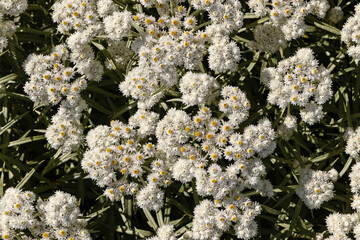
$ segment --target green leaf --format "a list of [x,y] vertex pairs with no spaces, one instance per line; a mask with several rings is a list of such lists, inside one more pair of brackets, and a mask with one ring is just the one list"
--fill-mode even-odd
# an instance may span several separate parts
[[38,141],[46,139],[45,135],[37,135],[39,136],[34,136],[23,138],[13,141],[11,141],[8,146],[9,147],[11,147],[20,145],[33,142],[36,141]]
[[32,170],[28,172],[17,185],[16,188],[20,188],[20,189],[25,185],[35,172],[37,168],[41,165],[42,161],[43,162],[45,161],[43,160],[37,164],[34,168],[30,169]]
[[2,135],[5,131],[11,127],[25,116],[30,113],[29,112],[28,110],[27,112],[26,112],[21,115],[19,115],[17,116],[5,125],[2,127],[0,127],[0,135]]
[[12,73],[8,75],[0,78],[0,84],[5,84],[5,83],[16,79],[19,75],[15,73]]
[[158,226],[156,222],[151,214],[147,209],[143,209],[143,211],[148,221],[149,226],[154,229],[155,233],[158,228]]

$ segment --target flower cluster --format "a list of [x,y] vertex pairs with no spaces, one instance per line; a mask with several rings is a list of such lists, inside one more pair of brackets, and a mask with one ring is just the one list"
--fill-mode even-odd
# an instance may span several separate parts
[[149,238],[146,239],[148,240],[176,240],[176,237],[174,231],[174,226],[172,225],[163,225],[157,229],[157,236]]
[[320,208],[321,204],[332,199],[334,195],[333,188],[334,190],[334,186],[333,182],[335,182],[338,176],[338,172],[334,169],[332,169],[327,172],[321,171],[319,170],[315,171],[309,168],[306,168],[301,171],[299,182],[299,186],[295,189],[297,194],[304,202],[310,209]]
[[287,43],[281,30],[276,26],[269,22],[265,22],[267,23],[261,25],[257,25],[254,29],[253,34],[254,32],[254,40],[256,41],[251,41],[248,43],[248,47],[253,50],[258,50],[264,52],[274,53],[276,52],[281,48],[285,48],[287,47]]
[[217,88],[219,88],[219,83],[212,77],[206,74],[187,72],[180,80],[180,91],[182,94],[182,99],[185,104],[190,106],[195,105],[203,105],[207,103],[210,103],[213,98],[214,100],[214,93]]
[[351,191],[353,194],[353,201],[351,207],[356,211],[355,213],[347,214],[333,213],[329,215],[326,219],[327,230],[331,235],[327,238],[323,240],[328,240],[343,239],[348,240],[352,239],[347,236],[351,231],[353,233],[356,239],[360,238],[360,221],[359,217],[360,207],[360,177],[359,173],[360,169],[360,163],[358,162],[352,166],[350,174],[349,173]]
[[42,201],[38,203],[37,208],[40,214],[40,218],[45,226],[41,226],[37,228],[35,232],[40,235],[41,234],[43,238],[56,239],[78,239],[91,240],[90,236],[88,232],[84,227],[86,226],[86,222],[83,220],[77,218],[82,215],[80,215],[80,210],[77,205],[77,199],[73,196],[67,193],[58,190],[55,194],[49,197],[47,201]]
[[35,210],[33,205],[35,200],[35,195],[31,192],[28,191],[24,192],[19,189],[15,188],[8,188],[3,196],[0,201],[0,210],[1,208],[0,219],[1,224],[0,227],[0,233],[3,239],[14,239],[13,233],[17,230],[23,230],[27,228],[32,228],[35,223],[35,220],[33,216]]
[[305,15],[312,14],[320,18],[324,18],[330,6],[327,0],[314,0],[306,1],[302,0],[296,1],[292,1],[272,0],[270,4],[268,0],[249,0],[248,3],[249,7],[254,11],[255,15],[260,16],[270,15],[270,22],[274,25],[280,28],[284,35],[286,40],[290,41],[290,40],[298,38],[305,34],[306,25],[305,24]]
[[315,58],[311,49],[307,48],[303,48],[298,50],[295,55],[287,59],[280,61],[276,67],[265,68],[262,73],[261,81],[271,90],[268,96],[268,101],[272,104],[284,108],[290,104],[304,108],[300,110],[300,113],[302,120],[310,125],[320,121],[322,117],[322,105],[332,97],[331,81],[330,72],[324,66],[320,66]]
[[125,184],[116,177],[117,172],[124,176],[129,176],[136,178],[142,175],[143,171],[142,165],[145,159],[153,156],[155,147],[150,141],[142,144],[137,140],[138,136],[145,136],[153,134],[158,116],[151,112],[140,110],[133,117],[129,126],[118,121],[112,121],[110,126],[100,125],[90,131],[86,138],[87,143],[90,149],[84,153],[84,157],[81,163],[85,172],[89,173],[90,177],[97,182],[100,187],[109,186],[105,193],[113,199],[116,199],[123,194],[131,194],[136,193],[136,184]]
[[6,0],[0,2],[0,51],[7,47],[8,43],[8,39],[7,38],[14,34],[17,28],[16,23],[13,19],[13,18],[18,16],[26,10],[28,5],[26,0]]
[[80,216],[80,211],[78,207],[76,198],[67,193],[58,191],[45,202],[39,199],[35,206],[35,193],[28,191],[23,191],[17,188],[8,188],[0,201],[0,207],[1,211],[0,218],[0,234],[3,239],[15,239],[15,236],[19,237],[20,232],[24,233],[26,229],[30,231],[37,240],[41,235],[41,239],[57,239],[61,240],[66,239],[78,239],[91,240],[90,236],[86,229],[86,222],[77,218]]
[[[249,198],[245,197],[242,194],[234,195],[234,196],[232,201],[227,201],[221,204],[212,202],[208,200],[204,200],[195,208],[193,224],[191,231],[189,235],[194,239],[220,239],[223,232],[228,230],[232,224],[236,235],[239,239],[249,239],[255,236],[257,232],[257,224],[254,220],[256,216],[260,214],[261,208],[259,204],[255,202],[251,202]],[[221,206],[225,207],[221,210],[217,208]]]
[[346,135],[346,145],[345,152],[355,159],[358,159],[360,151],[360,127],[359,127],[354,130],[350,128],[347,130]]
[[[91,80],[99,81],[101,77],[102,71],[97,68],[91,48],[89,48],[79,56],[78,53],[71,53],[65,45],[59,45],[54,48],[52,53],[48,55],[30,55],[24,65],[25,72],[30,76],[30,81],[26,82],[24,89],[29,96],[31,100],[40,104],[49,105],[55,105],[61,102],[58,112],[52,117],[52,124],[47,129],[46,136],[48,141],[53,148],[57,149],[63,146],[62,151],[67,152],[67,151],[76,150],[81,143],[82,135],[82,127],[80,123],[81,113],[87,106],[80,94],[87,86],[87,82]],[[74,65],[69,65],[69,59]],[[90,64],[92,61],[95,65]]]
[[278,128],[278,136],[280,137],[286,141],[290,140],[291,136],[292,138],[293,133],[297,126],[297,120],[295,116],[289,115],[285,117],[284,121]]
[[340,7],[336,7],[332,8],[329,12],[329,20],[335,23],[335,24],[339,22],[343,19],[344,15],[344,13]]
[[[136,202],[140,208],[157,211],[164,205],[164,192],[162,188],[167,188],[174,180],[184,183],[191,182],[194,178],[196,190],[200,196],[215,198],[213,224],[219,224],[221,231],[214,229],[219,237],[233,223],[239,237],[245,239],[255,235],[254,217],[260,213],[260,208],[257,204],[252,202],[241,193],[245,189],[254,189],[264,196],[273,196],[273,191],[271,183],[264,179],[265,173],[265,167],[260,160],[273,152],[276,146],[275,141],[275,133],[269,120],[265,119],[260,120],[257,125],[250,125],[245,128],[243,134],[235,132],[236,128],[248,117],[250,104],[245,95],[241,90],[235,87],[225,86],[221,91],[221,98],[218,102],[218,110],[223,113],[223,119],[215,118],[210,107],[201,106],[195,116],[190,116],[187,112],[174,108],[168,109],[165,116],[159,121],[159,115],[140,108],[134,115],[129,118],[129,124],[124,124],[118,121],[112,121],[110,126],[99,126],[89,132],[86,139],[90,149],[85,152],[82,162],[82,167],[100,187],[107,187],[103,194],[113,201],[119,200],[123,194],[136,194]],[[196,74],[191,72],[184,75],[184,81],[192,81],[198,85],[212,86],[216,80],[205,74]],[[203,229],[197,229],[202,223],[197,224],[196,219],[193,229],[194,239],[202,239]],[[147,180],[145,186],[137,191],[138,178]],[[146,142],[147,137],[153,138],[154,132],[156,139],[155,143]],[[225,167],[221,166],[218,162],[224,160],[230,163]],[[184,93],[185,87],[181,79],[180,87]],[[203,105],[202,99],[192,104]],[[223,216],[222,221],[218,221],[219,213]],[[218,101],[216,95],[212,101]],[[207,100],[211,97],[201,97]],[[119,180],[118,173],[122,176]],[[231,216],[226,212],[231,211]]]
[[347,52],[349,56],[353,57],[357,65],[360,59],[360,35],[359,31],[360,27],[360,4],[355,5],[355,15],[353,16],[348,18],[341,31],[341,41],[349,45]]

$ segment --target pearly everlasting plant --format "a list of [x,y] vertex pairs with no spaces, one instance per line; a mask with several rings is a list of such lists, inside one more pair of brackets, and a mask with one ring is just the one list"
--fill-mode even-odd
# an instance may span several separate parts
[[306,27],[305,20],[306,15],[313,14],[320,18],[324,18],[330,6],[327,0],[312,0],[308,1],[304,0],[294,1],[288,0],[282,1],[274,0],[270,1],[266,0],[250,0],[248,3],[249,7],[254,11],[255,15],[260,16],[264,16],[269,15],[271,23],[280,28],[284,35],[286,40],[290,41],[298,38],[305,34]]
[[[359,126],[360,110],[359,85],[357,20],[360,7],[357,1],[297,0],[138,0],[67,0],[47,1],[1,0],[0,8],[0,140],[0,239],[47,240],[106,239],[191,240],[243,239],[360,239],[360,203]],[[77,198],[63,191],[76,192]],[[14,186],[21,186],[32,191],[24,191]]]
[[359,35],[358,31],[360,24],[359,17],[360,19],[360,6],[358,3],[355,7],[355,12],[354,16],[348,18],[341,31],[341,41],[348,45],[347,54],[352,57],[357,65],[360,59],[359,48]]
[[85,229],[86,223],[83,219],[79,219],[80,214],[80,210],[77,205],[77,199],[68,193],[58,191],[46,201],[39,199],[37,200],[37,204],[35,204],[36,197],[34,193],[30,191],[23,191],[18,188],[8,188],[3,196],[0,200],[0,209],[3,211],[0,216],[1,225],[0,228],[0,232],[2,239],[19,239],[21,235],[25,239],[29,236],[28,232],[36,239],[77,239],[91,240],[91,238],[87,230]]
[[346,145],[345,152],[351,156],[353,158],[358,159],[360,151],[360,127],[359,127],[355,129],[356,130],[349,128],[347,131],[345,136],[346,141]]
[[320,171],[316,171],[306,168],[301,171],[299,182],[299,186],[296,188],[296,192],[299,196],[310,209],[314,209],[319,208],[322,203],[330,200],[333,198],[334,194],[333,190],[334,188],[333,182],[336,181],[338,174],[335,169],[329,170],[328,172]]
[[0,51],[1,51],[8,46],[8,38],[12,36],[15,32],[18,26],[16,20],[14,19],[24,12],[28,6],[28,4],[26,0],[5,0],[0,2]]
[[319,66],[318,62],[315,58],[311,49],[307,48],[303,48],[298,50],[295,55],[278,63],[277,67],[265,68],[262,73],[261,81],[271,90],[267,98],[270,103],[278,106],[281,108],[291,105],[302,107],[300,114],[303,121],[311,125],[321,120],[323,115],[322,105],[332,97],[333,93],[331,87],[332,83],[329,70],[328,70],[323,66]]

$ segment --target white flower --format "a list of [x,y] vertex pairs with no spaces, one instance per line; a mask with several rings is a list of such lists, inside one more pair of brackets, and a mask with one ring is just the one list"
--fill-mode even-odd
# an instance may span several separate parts
[[333,198],[334,194],[333,190],[334,186],[333,181],[335,181],[337,177],[337,173],[335,168],[328,172],[321,171],[319,170],[315,171],[309,168],[304,168],[306,169],[302,169],[299,180],[299,185],[296,189],[296,192],[298,195],[310,209],[316,209],[320,207],[322,203],[328,201]]

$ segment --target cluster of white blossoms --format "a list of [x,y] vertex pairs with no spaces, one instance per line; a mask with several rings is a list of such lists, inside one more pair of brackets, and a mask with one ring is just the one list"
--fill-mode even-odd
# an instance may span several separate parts
[[174,232],[174,226],[172,225],[163,225],[157,229],[157,236],[149,238],[146,239],[148,240],[175,240],[177,239]]
[[304,35],[306,30],[305,17],[310,14],[312,14],[320,18],[324,18],[330,6],[327,0],[312,0],[308,1],[304,0],[271,0],[269,3],[269,0],[251,0],[247,2],[249,6],[254,12],[256,16],[262,17],[268,15],[269,15],[270,19],[270,23],[279,28],[280,28],[283,33],[286,40],[290,41],[298,38]]
[[[119,85],[121,92],[126,96],[130,96],[138,100],[138,106],[141,108],[150,108],[160,100],[163,95],[163,91],[157,92],[161,88],[168,89],[178,83],[178,72],[177,67],[183,67],[188,70],[193,70],[200,67],[202,59],[208,49],[209,55],[208,59],[210,69],[219,72],[234,71],[236,68],[237,63],[240,59],[240,50],[236,43],[230,40],[229,34],[239,29],[243,23],[243,13],[240,11],[241,7],[240,1],[234,0],[204,3],[201,1],[193,1],[192,5],[195,9],[207,11],[212,23],[203,31],[197,29],[197,16],[189,15],[185,6],[181,5],[181,2],[175,2],[172,8],[174,13],[170,14],[170,2],[162,1],[140,1],[144,7],[151,7],[156,6],[159,16],[157,19],[142,13],[133,17],[133,22],[140,35],[131,45],[132,50],[139,55],[138,67],[132,69],[126,76],[125,81]],[[209,47],[206,46],[210,43]]]
[[108,186],[104,193],[112,200],[117,200],[124,194],[133,194],[137,192],[137,184],[132,182],[128,183],[124,183],[121,179],[117,179],[117,174],[121,174],[125,179],[128,175],[135,179],[143,174],[143,170],[142,165],[145,158],[153,157],[155,147],[150,141],[142,144],[138,141],[138,137],[145,137],[154,133],[158,115],[144,110],[138,110],[138,112],[133,116],[129,125],[116,121],[112,121],[110,126],[101,125],[89,131],[86,138],[89,149],[85,153],[81,163],[85,172],[89,173],[90,177],[97,182],[100,187]]
[[344,15],[344,13],[341,8],[342,7],[336,7],[332,8],[329,12],[329,17],[328,15],[329,20],[335,23],[335,24],[339,22],[343,19]]
[[285,108],[290,104],[301,107],[300,113],[302,120],[310,125],[320,121],[323,115],[322,109],[322,105],[332,97],[333,93],[331,87],[332,83],[329,70],[323,66],[319,66],[318,62],[315,58],[312,50],[308,48],[303,48],[298,50],[294,56],[279,62],[276,68],[274,67],[265,68],[262,73],[261,80],[270,90],[267,98],[270,103],[274,105],[278,105],[281,108]]
[[360,4],[355,5],[355,12],[354,16],[348,18],[341,31],[341,41],[342,41],[348,45],[349,45],[347,52],[349,56],[353,57],[357,65],[360,59],[360,8]]
[[13,233],[17,230],[23,230],[27,228],[31,228],[35,224],[35,220],[33,216],[34,212],[34,207],[35,195],[31,192],[28,191],[24,192],[19,189],[15,188],[8,188],[3,196],[0,200],[0,223],[0,232],[2,239],[13,239],[14,237]]
[[[344,240],[351,240],[351,238],[347,237],[347,235],[354,227],[359,221],[359,218],[357,213],[351,214],[347,214],[333,213],[326,218],[326,225],[328,230],[331,235],[327,238],[324,240],[335,240],[339,239]],[[358,236],[356,236],[356,239],[358,239]]]
[[307,207],[311,209],[315,209],[320,208],[321,204],[332,199],[334,195],[334,186],[333,182],[335,182],[338,176],[338,172],[334,169],[332,169],[327,172],[321,171],[319,170],[315,171],[309,168],[304,168],[306,169],[302,169],[299,180],[299,185],[296,189],[297,194],[303,201]]
[[287,116],[286,116],[282,124],[278,127],[278,131],[277,132],[279,137],[280,137],[286,141],[289,141],[293,134],[293,133],[297,126],[297,120],[295,116],[289,115]]
[[[51,146],[56,149],[63,147],[62,152],[67,152],[72,150],[76,150],[82,141],[82,126],[80,123],[81,113],[87,106],[80,94],[87,86],[87,82],[91,80],[100,81],[102,71],[95,67],[99,64],[92,65],[88,62],[94,62],[94,54],[89,46],[86,51],[82,52],[81,56],[74,52],[70,53],[69,49],[64,45],[59,45],[54,48],[52,53],[48,55],[39,55],[33,54],[29,56],[24,65],[25,72],[29,75],[30,79],[25,85],[24,90],[35,103],[46,105],[56,105],[61,102],[58,112],[52,118],[52,125],[48,126],[46,134],[47,139]],[[70,61],[75,64],[69,64]]]
[[254,35],[254,41],[250,41],[247,46],[252,50],[258,50],[264,52],[274,53],[276,52],[281,48],[286,48],[287,46],[287,42],[285,39],[284,35],[280,29],[276,26],[269,22],[266,22],[265,24],[259,25],[256,26],[253,31]]
[[352,167],[349,175],[351,191],[353,193],[353,197],[352,201],[351,206],[355,211],[355,213],[344,214],[338,213],[333,213],[328,216],[326,220],[327,230],[331,235],[323,240],[338,240],[336,239],[352,240],[347,235],[352,232],[356,240],[360,238],[360,221],[359,217],[360,209],[360,162],[356,162]]
[[[203,200],[200,204],[195,207],[194,214],[193,225],[191,231],[186,234],[192,238],[190,239],[214,239],[212,240],[220,239],[223,233],[231,227],[234,228],[236,236],[240,239],[245,239],[247,240],[257,235],[257,224],[254,219],[258,215],[261,213],[261,207],[258,203],[250,201],[250,199],[239,193],[235,193],[231,200],[224,201],[223,203],[218,203],[208,200]],[[219,205],[224,207],[220,210]]]
[[17,188],[8,188],[5,192],[4,196],[0,199],[0,207],[1,211],[0,216],[0,232],[2,239],[19,239],[20,236],[25,237],[26,230],[30,230],[34,239],[56,239],[60,240],[69,239],[76,239],[91,240],[90,236],[86,229],[86,222],[78,218],[80,216],[80,211],[78,207],[76,198],[69,194],[64,192],[58,191],[45,202],[38,198],[37,204],[35,205],[36,198],[34,193],[30,191],[23,191]]
[[[85,152],[82,162],[83,170],[102,187],[106,187],[104,195],[113,201],[119,200],[123,194],[136,194],[136,203],[140,208],[157,211],[164,205],[164,188],[168,187],[174,180],[183,183],[194,181],[197,193],[201,196],[216,199],[211,203],[214,213],[211,219],[213,228],[208,225],[205,229],[201,226],[208,224],[201,223],[203,216],[195,217],[193,228],[188,234],[192,235],[194,239],[204,239],[207,229],[217,233],[218,239],[232,224],[239,238],[248,239],[256,234],[256,224],[253,219],[260,213],[260,207],[242,194],[243,189],[253,189],[265,196],[273,196],[273,189],[271,183],[263,177],[266,173],[264,165],[261,160],[273,152],[276,147],[275,140],[275,133],[269,120],[265,119],[260,120],[257,125],[248,125],[241,134],[234,131],[249,115],[250,104],[244,93],[236,87],[226,86],[222,89],[217,110],[223,113],[222,119],[215,118],[211,109],[198,102],[194,103],[201,106],[197,113],[192,116],[183,110],[172,108],[168,109],[165,116],[159,121],[159,115],[144,109],[139,109],[134,115],[129,118],[129,124],[112,121],[110,126],[99,126],[89,132],[86,139],[90,149]],[[189,73],[195,78],[204,78],[204,84],[213,84],[215,80],[204,74]],[[145,185],[137,192],[137,183],[146,179]],[[217,163],[224,160],[229,163],[226,167]],[[153,143],[146,141],[153,138],[154,133],[156,138]],[[198,79],[195,84],[203,84]],[[195,216],[199,215],[199,211],[195,210]]]
[[209,75],[199,73],[187,72],[180,80],[179,87],[180,85],[180,91],[182,94],[181,98],[186,105],[202,105],[211,103],[216,95],[214,91],[220,88],[219,83],[215,79],[215,78]]
[[351,128],[348,128],[346,133],[345,135],[346,145],[345,152],[351,156],[352,158],[357,159],[359,158],[360,148],[360,127],[357,127],[355,130]]
[[240,60],[240,49],[235,42],[231,41],[229,36],[232,32],[237,31],[243,26],[243,14],[241,10],[242,7],[240,1],[236,0],[208,1],[197,0],[192,2],[193,7],[198,10],[203,10],[207,11],[211,21],[210,25],[206,27],[205,31],[209,38],[210,45],[208,49],[209,54],[208,58],[209,68],[214,71],[220,73],[230,71],[235,71],[237,67],[237,64]]
[[81,98],[75,106],[71,104],[67,101],[64,101],[61,103],[57,113],[51,118],[51,123],[48,127],[45,134],[46,138],[51,146],[55,149],[59,149],[61,146],[63,152],[69,152],[75,150],[77,150],[83,141],[83,127],[80,121],[81,114],[87,107],[87,103],[83,100]]
[[17,17],[26,10],[28,5],[26,0],[2,0],[4,1],[0,1],[0,52],[5,48],[7,47],[8,43],[8,37],[9,37],[14,34],[17,28],[16,23],[14,20],[14,17]]
[[76,239],[91,240],[90,235],[86,229],[85,230],[86,222],[84,219],[80,219],[77,217],[81,216],[79,207],[77,205],[77,199],[73,196],[67,193],[61,191],[57,191],[54,195],[50,196],[46,201],[39,201],[37,207],[41,221],[46,225],[38,227],[35,232],[42,235],[43,238],[56,239],[62,240],[65,239]]

